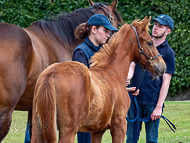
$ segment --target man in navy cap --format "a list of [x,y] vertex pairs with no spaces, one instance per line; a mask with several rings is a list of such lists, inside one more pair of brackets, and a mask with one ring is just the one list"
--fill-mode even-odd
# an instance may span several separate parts
[[[172,75],[175,73],[175,54],[174,52],[168,44],[168,42],[166,38],[166,36],[170,33],[174,26],[174,22],[172,18],[167,15],[163,14],[156,17],[158,18],[152,19],[154,21],[154,25],[152,31],[152,39],[158,51],[162,56],[166,64],[167,68],[166,72],[160,77],[153,80],[153,77],[151,73],[152,72],[146,71],[142,82],[139,88],[140,91],[138,96],[137,97],[138,106],[139,118],[143,118],[150,117],[152,121],[145,122],[146,138],[146,143],[157,143],[158,141],[158,131],[160,119],[161,115],[163,111],[164,102],[166,98],[168,91]],[[130,71],[128,77],[130,79],[133,77],[132,81],[130,86],[136,86],[139,78],[139,75],[141,71],[141,69],[139,65],[132,62],[130,67]],[[133,131],[135,123],[132,123],[128,122],[127,139],[127,143],[133,143]],[[139,122],[135,125],[137,125],[137,131],[138,135],[137,138],[139,139],[140,132],[142,127],[142,122]],[[131,107],[129,110],[131,116],[132,114],[133,116],[133,111]]]

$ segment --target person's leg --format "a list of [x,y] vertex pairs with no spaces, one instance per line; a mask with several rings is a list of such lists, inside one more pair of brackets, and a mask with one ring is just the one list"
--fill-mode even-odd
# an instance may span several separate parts
[[[127,136],[126,143],[133,143],[134,130],[135,122],[132,122],[127,121]],[[137,133],[137,138],[139,139],[140,132],[142,128],[142,122],[137,121],[136,122],[138,122]],[[134,109],[133,111],[132,107],[130,107],[128,113],[128,117],[129,119],[133,119],[134,117]],[[141,119],[142,115],[142,110],[141,105],[138,105],[139,116]]]
[[27,121],[27,125],[25,135],[25,139],[24,143],[30,143],[30,136],[28,123]]
[[[133,143],[133,134],[134,122],[131,122],[127,121],[127,136],[126,143]],[[129,119],[133,119],[134,118],[134,114],[132,109],[131,108],[130,106],[127,117]]]
[[[160,119],[157,119],[157,120],[146,122],[145,122],[146,138],[146,143],[157,143],[158,139],[158,131]],[[145,109],[146,117],[150,116],[155,108],[154,106],[146,106]]]
[[78,132],[77,135],[78,143],[91,143],[91,137],[89,132]]

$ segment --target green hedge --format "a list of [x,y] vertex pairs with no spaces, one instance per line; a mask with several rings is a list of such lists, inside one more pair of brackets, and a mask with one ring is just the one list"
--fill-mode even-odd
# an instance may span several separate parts
[[[142,19],[146,16],[152,16],[152,19],[160,14],[167,14],[171,16],[174,20],[175,24],[171,34],[167,37],[169,44],[175,52],[176,58],[176,74],[172,78],[170,88],[170,92],[172,95],[177,94],[190,88],[190,27],[190,3],[186,0],[169,0],[165,1],[161,0],[160,1],[154,0],[119,0],[117,9],[122,16],[125,22],[131,23],[135,18]],[[30,25],[34,21],[43,19],[48,20],[50,17],[50,15],[56,15],[60,13],[60,12],[64,12],[69,13],[79,8],[84,7],[88,7],[89,5],[88,0],[82,0],[78,1],[70,0],[34,0],[0,0],[0,22],[6,22],[14,24],[20,26],[24,28]],[[104,0],[106,1],[98,0],[93,2],[111,2],[114,0]]]

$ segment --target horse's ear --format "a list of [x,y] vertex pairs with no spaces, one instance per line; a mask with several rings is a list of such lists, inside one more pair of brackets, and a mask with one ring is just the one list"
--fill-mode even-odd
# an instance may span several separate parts
[[114,0],[111,4],[113,7],[113,9],[116,9],[118,0]]
[[94,3],[92,0],[89,0],[89,2],[91,6],[95,4]]
[[143,20],[140,21],[143,22],[147,19],[147,15]]
[[142,20],[140,21],[142,22],[141,25],[139,27],[142,31],[142,29],[146,29],[146,28],[149,23],[151,19],[151,15],[148,20],[146,15],[146,17]]

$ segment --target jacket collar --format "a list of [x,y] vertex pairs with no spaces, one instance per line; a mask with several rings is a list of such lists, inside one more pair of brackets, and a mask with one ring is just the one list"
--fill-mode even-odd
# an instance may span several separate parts
[[99,49],[103,46],[102,45],[101,43],[98,47],[93,44],[88,37],[86,39],[85,37],[85,42],[90,48],[96,52],[100,50]]

